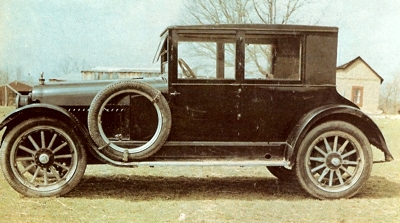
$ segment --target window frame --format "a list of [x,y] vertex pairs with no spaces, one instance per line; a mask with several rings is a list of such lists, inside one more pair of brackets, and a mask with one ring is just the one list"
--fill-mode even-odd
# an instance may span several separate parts
[[[302,85],[305,79],[304,75],[305,71],[304,58],[305,58],[306,42],[306,35],[297,32],[291,33],[280,33],[260,32],[254,33],[253,31],[239,30],[222,30],[218,32],[207,30],[170,30],[169,37],[169,50],[170,54],[168,62],[169,62],[169,77],[170,83],[231,83],[240,83],[253,85],[256,84],[281,85]],[[245,60],[246,36],[256,36],[257,35],[264,39],[267,36],[272,39],[276,38],[286,38],[284,37],[298,38],[300,43],[299,50],[299,79],[245,79]],[[178,46],[179,42],[214,42],[217,44],[222,42],[225,43],[231,43],[235,44],[235,78],[231,79],[186,79],[178,78],[178,71],[179,67],[177,62],[179,57],[178,52]],[[217,58],[216,71],[217,76],[218,69],[222,69],[218,66],[218,60]],[[215,57],[219,57],[217,53]]]
[[[352,88],[351,101],[358,106],[361,107],[363,106],[364,87],[362,86],[352,86]],[[356,95],[358,91],[359,93],[360,91],[360,95]],[[359,99],[359,102],[356,101]]]
[[[264,42],[263,43],[262,39],[267,39],[276,40],[280,38],[297,38],[299,41],[299,63],[298,67],[299,77],[298,79],[272,79],[274,78],[268,79],[246,79],[245,76],[246,69],[244,66],[244,71],[242,75],[243,80],[245,83],[254,84],[256,83],[275,84],[279,85],[284,84],[301,84],[304,79],[304,60],[303,60],[305,52],[305,35],[296,33],[293,34],[289,33],[282,34],[260,33],[256,33],[250,32],[252,33],[246,33],[246,37],[245,41],[247,45],[248,43],[247,39],[253,38],[258,41],[250,41],[250,44],[268,44],[274,41]],[[242,49],[244,52],[244,56],[246,57],[245,53],[246,49]]]
[[[222,73],[225,73],[220,69],[224,68],[223,64],[218,58],[221,54],[219,46],[221,44],[236,44],[236,36],[235,32],[198,32],[191,30],[179,30],[172,33],[173,44],[172,57],[172,61],[176,60],[176,63],[173,63],[174,69],[171,80],[176,83],[231,83],[237,81],[237,77],[229,78],[217,78],[213,79],[199,78],[179,78],[179,66],[177,62],[180,57],[178,54],[179,50],[179,43],[183,42],[202,43],[215,43],[217,52],[215,56],[216,61],[215,68],[215,73],[216,77]],[[236,63],[237,59],[236,56],[233,62]],[[235,51],[237,55],[237,47]]]

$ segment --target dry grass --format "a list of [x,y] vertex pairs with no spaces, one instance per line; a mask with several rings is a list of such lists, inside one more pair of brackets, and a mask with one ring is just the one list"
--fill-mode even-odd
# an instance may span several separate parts
[[[365,188],[355,197],[351,199],[324,201],[314,199],[300,189],[298,185],[277,181],[265,168],[257,167],[236,168],[232,167],[185,167],[149,168],[143,167],[132,169],[118,168],[105,165],[89,166],[82,183],[65,197],[55,198],[34,199],[21,197],[9,187],[1,174],[0,177],[0,222],[179,222],[180,215],[184,222],[400,222],[400,139],[399,134],[400,120],[379,118],[376,120],[387,140],[390,148],[396,160],[389,163],[375,164],[372,174]],[[376,160],[382,159],[382,153],[376,152]]]

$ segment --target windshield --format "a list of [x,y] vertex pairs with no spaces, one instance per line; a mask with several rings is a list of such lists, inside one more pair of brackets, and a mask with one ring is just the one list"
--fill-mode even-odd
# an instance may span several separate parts
[[[153,63],[155,63],[159,61],[159,58],[165,55],[166,55],[167,51],[167,37],[168,35],[166,31],[160,38],[160,43],[159,41],[158,47],[153,59]],[[167,61],[165,60],[166,61],[161,61],[163,62]]]

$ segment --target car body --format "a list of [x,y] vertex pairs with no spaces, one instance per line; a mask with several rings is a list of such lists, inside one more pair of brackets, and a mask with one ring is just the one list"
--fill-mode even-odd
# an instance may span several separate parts
[[3,172],[13,188],[26,196],[51,196],[65,194],[78,184],[87,164],[105,163],[123,167],[180,165],[193,166],[217,165],[238,166],[266,166],[278,178],[286,180],[297,179],[305,190],[317,198],[328,199],[354,196],[368,179],[372,166],[371,144],[381,150],[386,162],[393,159],[387,147],[384,137],[375,123],[354,104],[336,92],[336,66],[338,31],[337,27],[244,24],[240,25],[223,25],[179,26],[168,27],[161,35],[161,42],[156,57],[160,63],[161,74],[157,77],[119,80],[106,80],[58,83],[45,83],[43,78],[29,96],[20,96],[17,100],[18,109],[3,120],[0,128],[7,127],[2,142],[2,162]]

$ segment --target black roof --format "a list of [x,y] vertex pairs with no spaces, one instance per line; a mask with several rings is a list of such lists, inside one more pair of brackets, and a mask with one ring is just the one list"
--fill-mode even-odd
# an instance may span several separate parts
[[319,26],[299,25],[275,24],[216,24],[214,25],[210,24],[208,25],[192,25],[172,26],[168,27],[162,34],[162,35],[168,30],[191,30],[195,31],[195,30],[199,31],[204,30],[240,30],[263,31],[273,31],[306,32],[311,32],[338,33],[338,27]]

